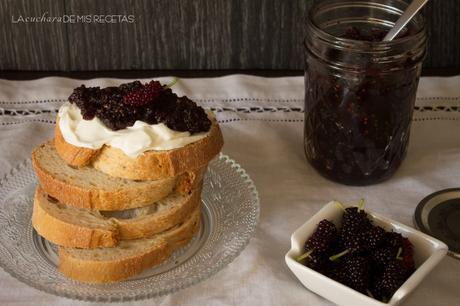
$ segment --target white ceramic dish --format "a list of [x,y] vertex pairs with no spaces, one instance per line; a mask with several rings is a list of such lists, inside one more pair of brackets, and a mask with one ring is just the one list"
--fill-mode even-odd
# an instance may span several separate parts
[[444,243],[417,230],[402,224],[366,210],[372,218],[375,225],[381,226],[386,230],[392,230],[399,233],[410,239],[414,247],[414,259],[417,269],[411,276],[395,293],[388,303],[383,303],[337,282],[297,262],[295,258],[302,254],[305,241],[312,235],[318,224],[322,219],[327,219],[339,226],[343,210],[337,206],[335,202],[330,202],[311,218],[294,232],[291,237],[291,248],[285,256],[286,263],[291,270],[305,287],[331,301],[339,305],[349,305],[358,306],[397,305],[401,303],[416,287],[441,260],[446,255],[448,248]]

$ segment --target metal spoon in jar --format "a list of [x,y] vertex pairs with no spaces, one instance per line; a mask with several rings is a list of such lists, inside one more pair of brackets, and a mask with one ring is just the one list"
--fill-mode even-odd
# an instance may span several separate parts
[[410,21],[424,6],[428,1],[429,0],[414,0],[396,22],[394,26],[386,35],[383,39],[383,41],[390,41],[394,39],[404,28]]

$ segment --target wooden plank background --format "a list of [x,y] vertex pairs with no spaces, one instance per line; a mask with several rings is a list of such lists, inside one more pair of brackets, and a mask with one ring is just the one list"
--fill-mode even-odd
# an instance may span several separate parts
[[63,1],[43,0],[26,0],[22,1],[10,0],[0,0],[0,70],[10,69],[15,70],[66,70],[70,68],[68,64],[68,43],[66,37],[66,29],[62,24],[50,23],[12,23],[12,14],[16,19],[19,15],[28,16],[36,16],[48,11],[51,16],[60,15],[65,11]]
[[[150,69],[268,69],[303,70],[303,51],[302,42],[304,30],[303,16],[313,0],[100,0],[0,0],[0,70],[55,71],[94,71],[134,69],[139,70]],[[432,1],[426,10],[430,38],[429,51],[425,64],[426,68],[445,68],[460,67],[460,0],[455,0]],[[40,16],[47,11],[50,16],[97,14],[135,15],[135,23],[98,24],[92,23],[12,23],[12,19],[20,16]]]

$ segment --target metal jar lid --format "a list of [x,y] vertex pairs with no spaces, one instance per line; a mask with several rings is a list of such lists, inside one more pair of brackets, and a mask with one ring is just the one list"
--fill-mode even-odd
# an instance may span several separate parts
[[447,189],[436,192],[426,197],[420,202],[415,211],[414,220],[416,227],[422,231],[442,241],[448,245],[449,249],[449,255],[460,260],[460,188],[455,188],[453,189]]

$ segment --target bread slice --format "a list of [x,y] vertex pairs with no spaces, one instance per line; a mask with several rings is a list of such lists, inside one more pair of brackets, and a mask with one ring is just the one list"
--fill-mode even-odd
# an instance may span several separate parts
[[32,163],[40,184],[45,192],[60,202],[77,207],[93,210],[123,210],[140,207],[147,206],[165,197],[175,190],[181,193],[188,193],[201,182],[206,166],[197,170],[190,170],[179,176],[147,181],[136,181],[113,177],[90,167],[75,169],[66,164],[59,156],[51,140],[37,147],[32,154]]
[[62,246],[83,248],[112,247],[118,243],[118,226],[111,220],[106,220],[97,212],[75,208],[71,206],[67,206],[46,195],[40,187],[37,187],[34,199],[34,205],[32,219],[32,224],[34,228],[41,236],[54,243]]
[[176,149],[161,151],[149,151],[145,152],[136,158],[132,158],[124,154],[122,150],[107,145],[98,150],[93,150],[74,146],[66,142],[61,133],[58,124],[56,125],[55,138],[55,144],[58,154],[70,165],[78,167],[82,167],[91,164],[97,169],[111,176],[135,180],[156,180],[169,177],[174,177],[192,169],[196,169],[204,167],[212,158],[218,154],[223,145],[223,139],[221,131],[216,120],[212,118],[212,125],[208,136],[200,140]]
[[59,248],[59,271],[71,279],[89,283],[106,283],[123,280],[138,274],[145,270],[162,262],[170,256],[172,250],[164,239],[158,237],[154,238],[128,241],[123,241],[116,247],[112,248],[90,249],[73,249]]
[[56,150],[63,160],[68,164],[75,167],[82,167],[90,165],[93,158],[98,154],[99,150],[95,150],[87,148],[73,146],[67,143],[64,138],[60,130],[59,125],[59,117],[56,121],[55,132],[54,143]]
[[59,270],[65,275],[75,280],[88,283],[108,283],[123,280],[141,273],[141,272],[158,264],[167,259],[174,250],[190,241],[200,228],[200,208],[197,208],[187,219],[187,221],[165,232],[149,238],[125,241],[121,241],[118,246],[111,248],[83,249],[69,248],[59,248]]
[[[201,200],[201,184],[197,189],[193,190],[190,195],[182,195],[178,193],[174,193],[150,206],[134,209],[127,211],[123,211],[124,216],[120,216],[120,212],[103,212],[103,215],[108,216],[118,227],[120,238],[124,240],[129,239],[136,239],[150,236],[156,234],[184,221],[196,208],[200,206]],[[119,218],[113,218],[117,216],[118,214]]]
[[193,210],[191,214],[181,223],[168,230],[158,234],[158,236],[164,239],[168,242],[169,247],[174,251],[179,248],[187,244],[199,230],[201,225],[201,205]]
[[150,206],[123,211],[105,212],[92,211],[63,204],[48,196],[40,187],[36,189],[32,219],[33,228],[44,238],[60,246],[82,248],[113,247],[121,240],[145,238],[164,231],[181,223],[200,205],[201,186],[187,195],[174,193]]

